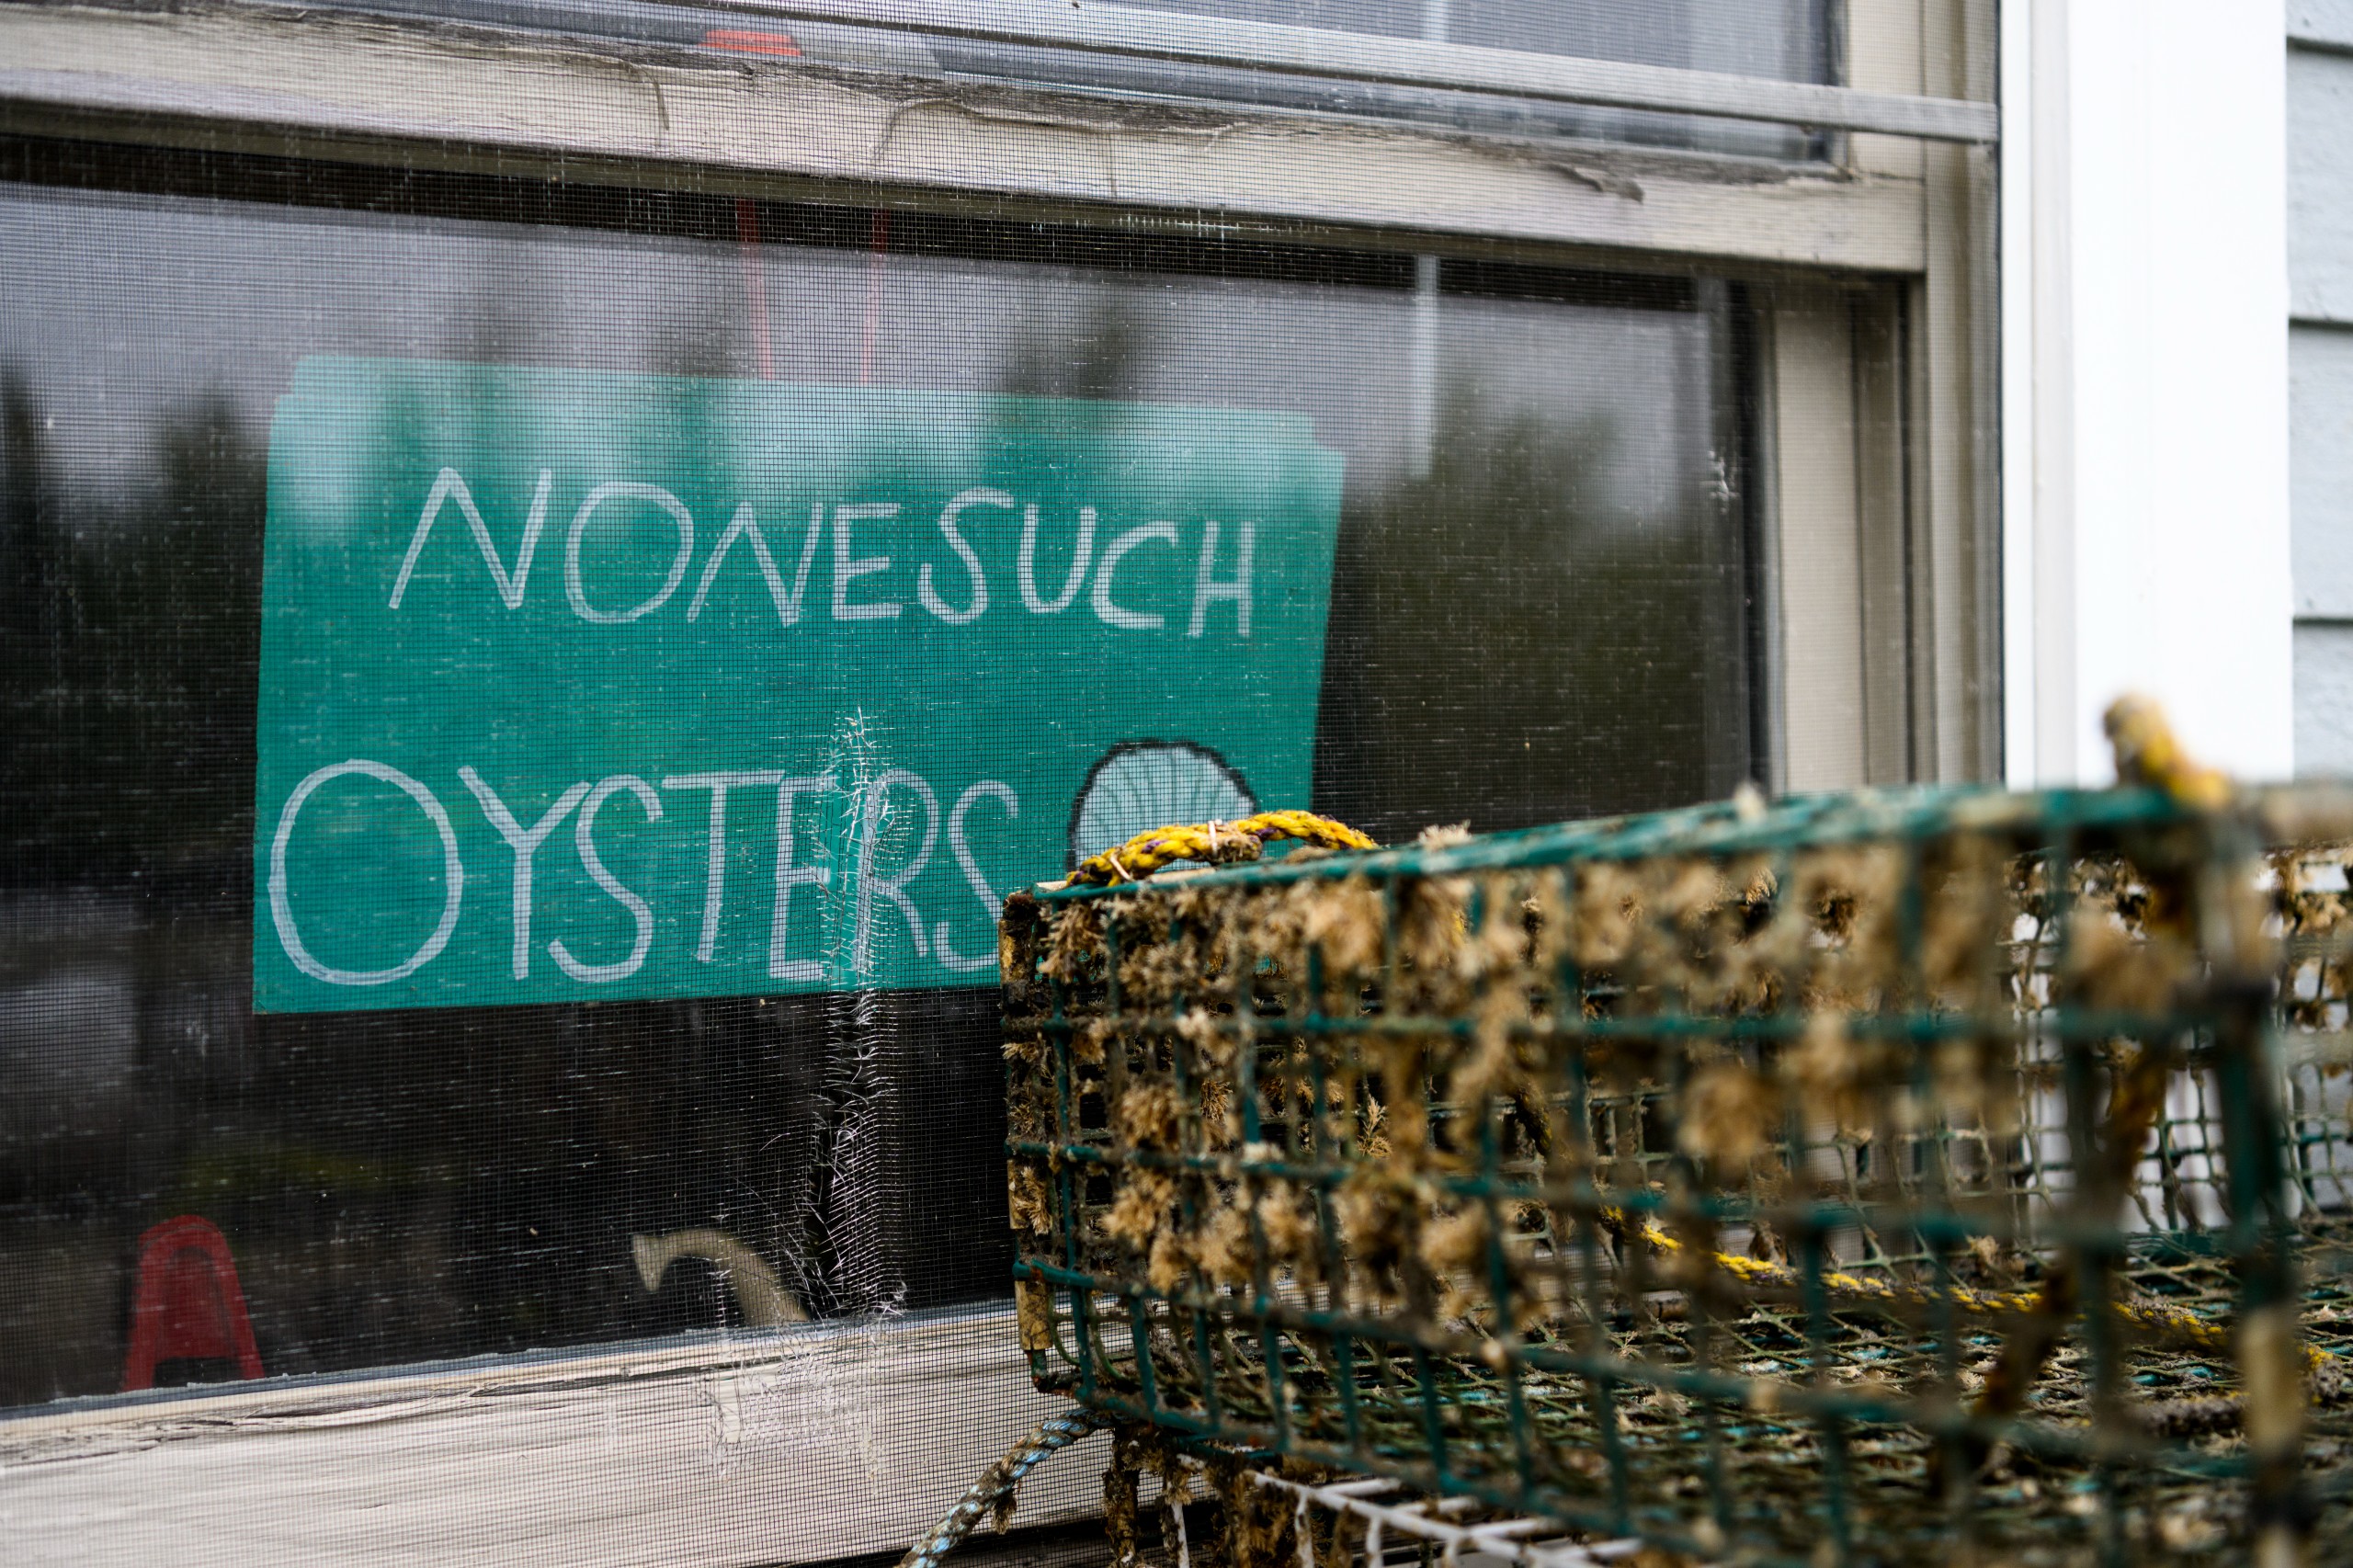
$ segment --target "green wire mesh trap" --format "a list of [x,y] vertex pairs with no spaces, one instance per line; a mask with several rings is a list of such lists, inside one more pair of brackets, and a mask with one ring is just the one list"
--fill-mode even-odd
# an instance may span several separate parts
[[[2353,794],[2281,790],[2201,812],[2154,790],[2017,796],[1951,790],[1714,807],[1353,856],[1314,854],[1112,888],[1045,888],[1009,902],[1004,929],[1011,1205],[1023,1344],[1039,1384],[1160,1441],[1307,1477],[1360,1472],[1708,1559],[1803,1563],[1899,1561],[1930,1546],[1967,1562],[2120,1562],[2353,1552],[2348,1460],[2353,1147],[2345,1074],[2353,914],[2341,853],[2311,845],[2353,834]],[[1253,1550],[1295,1556],[1276,1522]]]

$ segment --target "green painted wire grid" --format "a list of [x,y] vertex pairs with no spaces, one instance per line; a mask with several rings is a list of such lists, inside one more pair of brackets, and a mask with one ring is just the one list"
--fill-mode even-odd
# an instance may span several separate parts
[[2353,793],[2303,789],[2201,814],[2148,790],[2015,795],[1941,790],[1717,806],[1352,856],[1306,856],[1109,889],[1044,888],[1011,900],[1004,925],[1010,1187],[1022,1339],[1040,1385],[1209,1452],[1373,1474],[1708,1559],[1802,1563],[1895,1562],[1931,1548],[1991,1562],[2245,1561],[2248,1551],[2353,1551],[2346,1492],[2353,1164],[2345,1074],[2353,900],[2334,851],[2273,847],[2353,837]]

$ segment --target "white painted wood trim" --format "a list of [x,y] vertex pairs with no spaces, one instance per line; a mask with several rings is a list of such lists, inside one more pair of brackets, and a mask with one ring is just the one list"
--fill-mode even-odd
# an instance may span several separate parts
[[[2015,75],[2020,51],[2030,84],[2028,115],[2011,115],[2006,166],[2030,170],[2031,193],[2013,195],[2005,216],[2028,218],[2030,233],[2004,236],[2004,298],[2013,319],[2026,314],[2027,353],[2012,333],[2006,436],[2030,430],[2030,453],[2011,453],[2004,500],[2009,556],[2006,665],[2012,676],[2009,774],[2016,782],[2101,782],[2111,775],[2099,714],[2124,689],[2143,690],[2164,702],[2190,749],[2250,779],[2285,777],[2292,765],[2292,653],[2288,479],[2285,56],[2281,0],[2251,0],[2222,8],[2184,0],[2058,0],[2035,6],[2006,40]],[[2020,358],[2031,369],[2031,415],[2018,410]],[[2015,704],[2030,691],[2030,721]]]
[[1597,254],[1909,272],[1925,266],[1921,184],[1914,178],[1603,147],[1574,148],[1444,135],[1362,122],[1123,101],[404,22],[351,15],[199,5],[166,11],[0,6],[0,126],[16,131],[517,174],[691,185],[732,194],[908,202],[1025,215],[1050,210],[1066,220],[1159,214],[1182,228],[1339,230],[1426,246],[1432,235],[1578,247]]
[[[2001,769],[1999,471],[2000,388],[1999,148],[1924,147],[1929,260],[1925,278],[1910,288],[1911,418],[1915,474],[1902,503],[1912,509],[1914,596],[1927,620],[1914,630],[1914,778],[1944,782],[1997,779]],[[1966,0],[1927,0],[1923,85],[1990,100],[2000,96],[1996,12]]]
[[1792,793],[1856,788],[1868,780],[1867,697],[1864,675],[1862,463],[1852,413],[1857,392],[1850,300],[1842,290],[1817,285],[1776,290],[1761,331],[1765,402],[1776,412],[1769,455],[1778,561],[1780,690],[1780,785]]
[[[1854,137],[1850,157],[1923,180],[1926,267],[1918,278],[1822,289],[1790,284],[1769,291],[1767,377],[1781,407],[1774,423],[1771,499],[1779,596],[1772,616],[1780,659],[1781,783],[1792,790],[1991,777],[1999,767],[1998,602],[1995,452],[1984,434],[1997,420],[1995,235],[1997,170],[1983,150]],[[1860,0],[1849,10],[1849,79],[1880,90],[1952,92],[1976,97],[1995,92],[1993,13],[1968,0]]]
[[[980,1472],[1045,1415],[1067,1405],[1031,1389],[1009,1310],[899,1318],[870,1328],[828,1324],[731,1337],[440,1366],[375,1376],[296,1380],[171,1397],[84,1402],[0,1423],[0,1521],[11,1563],[235,1568],[278,1562],[324,1568],[545,1562],[573,1568],[670,1562],[756,1565],[904,1549],[946,1513]],[[1024,1487],[1020,1523],[1047,1523],[1098,1514],[1108,1440],[1099,1437],[1047,1461]]]
[[2003,774],[2012,788],[2032,787],[2048,755],[2039,726],[2045,634],[2037,593],[2047,585],[2055,589],[2050,570],[2039,570],[2038,488],[2047,473],[2037,456],[2039,371],[2037,320],[2050,291],[2036,287],[2037,259],[2063,230],[2036,221],[2036,201],[2051,198],[2050,182],[2037,177],[2049,139],[2037,130],[2054,119],[2040,103],[2045,85],[2035,77],[2036,39],[2064,22],[2057,7],[2009,4],[1999,7],[1999,92],[2010,113],[1999,153],[2000,441],[2001,675],[2003,688]]

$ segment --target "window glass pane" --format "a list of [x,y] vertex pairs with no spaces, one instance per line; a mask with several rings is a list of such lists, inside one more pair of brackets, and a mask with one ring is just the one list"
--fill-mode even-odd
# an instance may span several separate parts
[[0,1405],[248,1371],[237,1335],[139,1336],[142,1302],[240,1301],[264,1373],[316,1372],[966,1301],[1007,1291],[990,901],[1136,825],[1307,804],[1391,840],[1441,821],[1487,829],[1721,796],[1756,770],[1742,466],[1746,314],[1733,286],[555,186],[16,143],[0,149],[0,687],[8,740],[0,781]]

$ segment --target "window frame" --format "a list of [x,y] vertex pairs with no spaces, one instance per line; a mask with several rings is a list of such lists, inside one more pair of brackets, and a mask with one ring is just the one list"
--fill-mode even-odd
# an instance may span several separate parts
[[[1841,87],[1750,81],[1724,109],[1851,110],[1820,163],[1786,164],[1654,148],[1532,142],[1234,107],[1176,108],[1056,90],[885,76],[700,51],[268,5],[0,6],[0,130],[15,134],[1093,224],[1111,229],[1723,278],[1745,289],[1756,320],[1754,441],[1727,470],[1760,511],[1758,677],[1773,788],[1800,790],[2000,776],[2002,733],[1995,252],[1994,0],[1846,0]],[[88,1496],[113,1496],[110,1529],[197,1561],[244,1563],[300,1540],[306,1562],[359,1561],[442,1540],[473,1552],[574,1540],[582,1555],[806,1561],[901,1547],[1051,1403],[1030,1389],[1008,1307],[307,1379],[195,1392],[84,1399],[0,1415],[17,1538],[66,1557],[89,1547]],[[873,1397],[828,1440],[854,1451],[861,1421],[887,1436],[836,1482],[892,1502],[847,1521],[778,1504],[778,1487],[815,1461],[743,1426],[743,1398],[775,1393],[777,1369],[858,1357]],[[1595,92],[1703,92],[1707,74],[1529,57],[1513,59]],[[1092,1456],[1060,1460],[1030,1484],[1024,1522],[1072,1519],[1097,1508]],[[915,12],[899,0],[746,6],[779,17]],[[1967,132],[1956,142],[1885,133],[1906,118]],[[1429,68],[1499,52],[1441,45]],[[1350,40],[1358,54],[1390,59],[1382,40]]]

